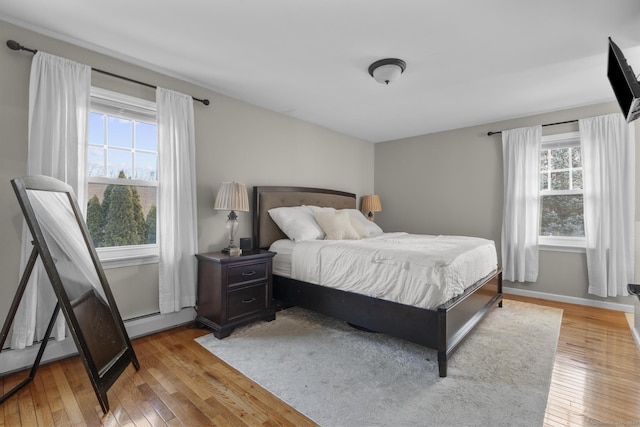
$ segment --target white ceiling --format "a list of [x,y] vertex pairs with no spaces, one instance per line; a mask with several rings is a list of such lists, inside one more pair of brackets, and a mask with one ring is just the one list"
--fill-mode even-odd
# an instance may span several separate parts
[[[636,73],[640,72],[640,0],[197,0],[121,0],[99,1],[75,0],[0,0],[0,18],[42,33],[176,76],[226,95],[362,139],[377,142],[614,100],[606,75],[607,36],[611,36],[621,48]],[[366,71],[373,61],[393,56],[405,60],[408,67],[399,80],[387,86],[375,82]]]

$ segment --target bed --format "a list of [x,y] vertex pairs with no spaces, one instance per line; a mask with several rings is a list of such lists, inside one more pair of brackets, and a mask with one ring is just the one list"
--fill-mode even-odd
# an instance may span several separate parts
[[[419,307],[353,292],[294,279],[274,271],[273,282],[273,297],[284,306],[300,306],[344,321],[356,327],[393,336],[437,350],[439,375],[446,378],[448,359],[464,339],[494,307],[502,305],[502,270],[497,268],[469,286],[460,294],[432,308]],[[256,249],[270,249],[273,243],[288,238],[267,212],[273,208],[309,205],[339,209],[356,209],[356,195],[351,193],[318,188],[271,186],[255,186],[253,193],[253,244]]]

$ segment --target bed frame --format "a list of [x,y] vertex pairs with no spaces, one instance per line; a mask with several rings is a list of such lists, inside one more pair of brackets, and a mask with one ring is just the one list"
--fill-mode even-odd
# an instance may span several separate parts
[[[432,310],[425,309],[313,284],[275,275],[273,277],[273,296],[285,306],[297,305],[344,321],[362,329],[383,333],[437,350],[440,377],[447,377],[447,359],[463,340],[494,306],[502,306],[502,270],[498,269],[491,274],[470,287],[461,295],[446,302]],[[303,205],[330,206],[337,209],[356,208],[356,194],[317,188],[270,186],[255,186],[253,193],[253,240],[255,248],[268,249],[274,241],[286,237],[270,217],[267,211],[274,207]]]

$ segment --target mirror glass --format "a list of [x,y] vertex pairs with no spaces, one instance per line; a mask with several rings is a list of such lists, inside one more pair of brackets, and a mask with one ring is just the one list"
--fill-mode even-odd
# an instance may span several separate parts
[[68,193],[28,189],[27,195],[43,234],[55,267],[61,280],[64,292],[69,300],[92,359],[99,373],[105,371],[122,352],[126,350],[126,343],[105,296],[102,284],[81,227],[75,214]]

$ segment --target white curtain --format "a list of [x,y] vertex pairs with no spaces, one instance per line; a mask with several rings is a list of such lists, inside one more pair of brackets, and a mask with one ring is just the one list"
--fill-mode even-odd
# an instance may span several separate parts
[[[86,152],[85,148],[88,118],[91,77],[91,67],[39,51],[34,56],[31,69],[29,93],[28,152],[28,175],[48,175],[72,185],[81,209],[86,209],[86,181],[85,172]],[[43,336],[55,305],[56,299],[41,262],[39,260],[32,273],[13,323],[12,348],[24,348]],[[31,237],[25,224],[22,235],[20,275],[21,275],[32,249]],[[64,339],[65,331],[64,316],[58,316],[54,336],[59,340]]]
[[627,124],[621,114],[612,114],[579,120],[580,135],[583,159],[584,185],[584,209],[585,235],[587,244],[588,292],[601,297],[627,295],[627,284],[633,281],[634,273],[635,146],[634,127]]
[[162,176],[159,186],[159,213],[158,217],[159,229],[159,252],[160,256],[159,275],[159,298],[160,312],[164,314],[178,311],[182,308],[195,306],[196,299],[196,261],[197,243],[195,159],[195,138],[193,104],[193,97],[158,87],[156,94],[159,150],[159,172]]
[[504,182],[504,198],[501,248],[504,280],[517,282],[536,282],[538,273],[539,200],[540,170],[539,162],[541,138],[541,126],[502,131]]

